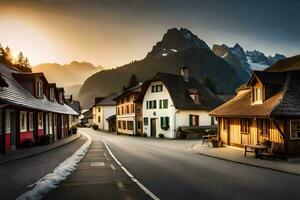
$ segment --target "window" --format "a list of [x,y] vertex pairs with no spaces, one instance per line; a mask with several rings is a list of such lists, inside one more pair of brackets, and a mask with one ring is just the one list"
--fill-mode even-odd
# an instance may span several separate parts
[[52,113],[50,113],[48,114],[49,126],[49,134],[53,134],[52,123]]
[[153,101],[147,101],[146,104],[146,108],[149,109],[156,109],[156,100],[151,100]]
[[142,122],[141,121],[137,121],[137,129],[141,129],[141,126]]
[[252,89],[252,99],[253,103],[262,102],[262,92],[261,88],[255,87]]
[[120,115],[120,108],[118,106],[117,110],[117,114]]
[[126,129],[126,121],[122,121],[122,129]]
[[229,131],[229,119],[223,119],[223,121],[222,126],[224,127],[222,127],[224,131]]
[[144,125],[147,126],[149,122],[148,121],[148,117],[144,117],[143,122],[144,120]]
[[157,92],[161,92],[162,90],[162,85],[152,85],[151,88],[151,92],[153,93]]
[[200,98],[199,94],[190,94],[190,96],[193,100],[195,104],[199,104],[200,102]]
[[290,134],[290,138],[293,139],[300,139],[300,120],[291,120],[290,125],[290,130],[291,128]]
[[129,105],[126,105],[126,113],[130,113],[129,110]]
[[133,121],[127,121],[127,129],[129,130],[133,130]]
[[38,113],[38,128],[41,129],[43,128],[43,113]]
[[118,128],[121,129],[121,121],[118,121]]
[[159,108],[162,109],[167,109],[168,107],[168,99],[163,99],[165,100],[159,100]]
[[189,115],[189,125],[192,126],[199,126],[199,116],[197,115],[191,115],[193,114]]
[[32,131],[33,129],[33,112],[30,112],[29,115],[29,130]]
[[[6,111],[5,114],[6,115],[5,118],[6,118],[5,125],[5,133],[10,133],[11,131],[11,126],[10,128],[11,124],[10,118],[12,117],[10,117],[11,115],[9,111]],[[2,120],[1,123],[2,125]]]
[[42,98],[43,96],[43,82],[39,79],[37,79],[36,82],[36,89],[35,87],[36,93],[36,97],[38,98]]
[[101,110],[101,107],[98,107],[98,111],[100,114]]
[[63,101],[63,93],[61,92],[59,92],[59,103],[61,103],[62,105]]
[[249,132],[249,120],[245,119],[241,119],[240,122],[240,130],[242,134],[246,134],[244,133],[248,134]]
[[162,117],[160,118],[161,124],[161,128],[165,130],[169,129],[169,117]]
[[269,135],[270,126],[270,122],[271,121],[267,120],[258,119],[257,122],[257,126],[259,135],[268,137]]
[[27,131],[27,112],[21,111],[20,114],[20,131],[23,132]]
[[54,101],[55,91],[54,93],[54,88],[50,88],[49,95],[49,97],[50,101]]
[[135,111],[135,109],[134,104],[131,104],[131,113],[134,113]]
[[100,124],[101,120],[101,117],[99,115],[98,117],[98,121]]
[[124,114],[124,107],[122,105],[121,110],[121,114]]

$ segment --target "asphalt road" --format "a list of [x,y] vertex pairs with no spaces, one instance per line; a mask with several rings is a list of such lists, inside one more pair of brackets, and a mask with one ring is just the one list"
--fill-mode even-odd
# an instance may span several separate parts
[[47,174],[51,172],[62,162],[74,153],[86,140],[86,138],[82,137],[73,142],[58,148],[33,157],[12,162],[6,164],[0,165],[0,200],[7,200],[14,199],[23,193],[32,188],[26,187],[34,183]]
[[111,134],[97,132],[90,129],[83,129],[81,130],[87,132],[94,138],[101,139],[105,141],[118,160],[144,185],[157,196],[162,200],[167,199],[177,200],[182,199],[234,199],[265,200],[300,199],[300,177],[265,169],[243,165],[199,155],[191,152],[188,148],[197,141],[167,140],[154,139],[141,137],[119,136]]

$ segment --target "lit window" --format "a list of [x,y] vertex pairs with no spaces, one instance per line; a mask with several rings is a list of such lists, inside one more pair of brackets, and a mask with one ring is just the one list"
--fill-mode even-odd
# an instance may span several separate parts
[[30,112],[29,115],[29,130],[32,131],[33,129],[33,112]]
[[43,96],[43,82],[39,79],[37,79],[36,82],[36,88],[35,89],[36,93],[36,97],[38,98],[42,98]]
[[262,102],[262,92],[261,88],[255,87],[252,89],[252,99],[253,103],[258,103]]
[[41,129],[43,128],[43,113],[38,113],[38,128]]
[[199,126],[199,115],[191,115],[193,114],[189,115],[189,125],[192,126]]
[[22,111],[21,113],[20,111],[20,128],[21,132],[23,132],[27,131],[27,112]]
[[291,120],[290,125],[290,130],[291,128],[290,134],[290,138],[293,139],[300,139],[300,120]]

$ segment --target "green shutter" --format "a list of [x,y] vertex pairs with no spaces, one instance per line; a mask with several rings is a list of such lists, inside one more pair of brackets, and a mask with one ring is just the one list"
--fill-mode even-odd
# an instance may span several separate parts
[[156,100],[154,100],[153,103],[154,103],[153,108],[156,109]]
[[159,107],[161,110],[162,106],[162,100],[159,100]]
[[166,117],[166,127],[169,127],[169,117]]
[[160,117],[160,123],[162,129],[163,126],[163,117]]
[[168,108],[168,99],[164,99],[166,100],[163,100],[163,108]]
[[193,124],[192,125],[193,121],[193,115],[189,115],[189,126],[192,126]]

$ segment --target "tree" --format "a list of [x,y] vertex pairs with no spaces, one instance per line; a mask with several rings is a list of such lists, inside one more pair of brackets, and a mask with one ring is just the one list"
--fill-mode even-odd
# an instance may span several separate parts
[[205,75],[202,80],[201,82],[203,86],[207,87],[208,88],[214,93],[216,92],[215,84],[213,80],[206,75]]
[[4,57],[7,62],[7,64],[13,64],[13,58],[12,53],[9,47],[7,46],[5,49],[5,56]]
[[25,59],[22,52],[20,52],[17,58],[16,64],[22,66],[24,66],[24,63]]
[[135,74],[132,74],[129,80],[128,88],[131,88],[137,85],[139,82]]
[[26,57],[23,63],[24,67],[30,68],[31,67],[29,61],[27,57]]

